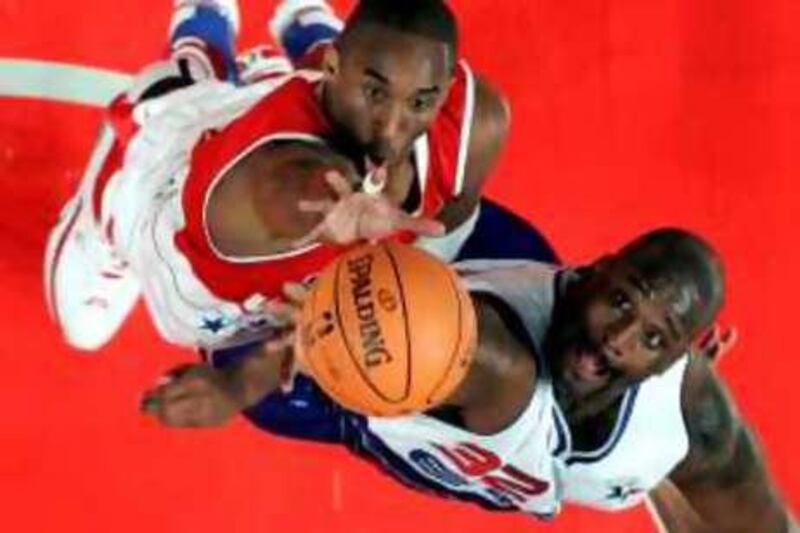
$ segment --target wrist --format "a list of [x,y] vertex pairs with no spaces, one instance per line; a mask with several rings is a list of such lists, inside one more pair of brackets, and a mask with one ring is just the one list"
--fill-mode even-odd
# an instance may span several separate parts
[[241,365],[234,365],[219,371],[219,385],[221,391],[237,412],[245,409],[250,406],[250,392],[243,374]]

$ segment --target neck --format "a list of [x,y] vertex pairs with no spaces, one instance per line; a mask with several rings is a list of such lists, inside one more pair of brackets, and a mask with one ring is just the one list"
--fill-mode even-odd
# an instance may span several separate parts
[[581,396],[575,394],[563,380],[559,379],[554,382],[554,388],[556,401],[570,426],[577,426],[587,421],[614,407],[619,399],[632,384],[625,382],[618,382],[609,387]]

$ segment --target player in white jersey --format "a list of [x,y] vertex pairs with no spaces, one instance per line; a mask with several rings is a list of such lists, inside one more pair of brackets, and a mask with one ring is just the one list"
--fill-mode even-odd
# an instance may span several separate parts
[[[666,229],[648,233],[616,253],[582,268],[564,269],[540,263],[475,261],[458,265],[477,307],[480,339],[474,365],[464,382],[443,407],[418,415],[387,419],[359,416],[336,405],[308,378],[300,375],[291,393],[273,392],[279,378],[275,358],[224,354],[213,361],[220,370],[197,365],[147,394],[144,407],[168,426],[216,425],[241,408],[254,423],[269,431],[300,438],[342,443],[409,485],[448,497],[476,502],[491,509],[523,511],[540,517],[554,517],[562,500],[611,511],[635,505],[668,485],[686,504],[679,509],[660,497],[657,509],[675,531],[787,531],[791,520],[766,470],[753,434],[738,414],[706,357],[691,353],[693,339],[711,325],[723,299],[723,272],[716,254],[699,238],[682,230]],[[299,300],[297,286],[290,291]]]

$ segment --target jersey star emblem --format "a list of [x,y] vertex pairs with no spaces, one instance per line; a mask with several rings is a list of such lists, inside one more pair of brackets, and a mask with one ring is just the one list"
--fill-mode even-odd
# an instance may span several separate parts
[[226,324],[224,318],[219,317],[213,318],[207,317],[203,317],[203,324],[200,329],[209,331],[215,334],[225,328]]
[[622,484],[611,487],[610,492],[606,497],[606,499],[611,500],[624,501],[636,494],[642,492],[641,488],[631,485],[623,485]]

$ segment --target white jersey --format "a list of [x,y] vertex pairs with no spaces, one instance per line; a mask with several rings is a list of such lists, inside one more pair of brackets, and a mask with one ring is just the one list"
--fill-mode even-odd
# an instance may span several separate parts
[[623,509],[641,503],[649,491],[667,476],[688,453],[689,442],[682,414],[680,396],[688,359],[683,357],[660,376],[652,377],[627,391],[621,403],[615,426],[604,445],[593,451],[577,451],[572,449],[569,431],[557,407],[555,411],[559,437],[559,444],[555,453],[562,496],[565,500],[598,509],[611,510]]
[[[617,422],[606,444],[598,450],[583,452],[572,449],[569,431],[554,399],[551,379],[543,359],[537,356],[537,383],[529,404],[515,422],[496,435],[478,435],[423,414],[397,418],[366,418],[363,425],[357,427],[356,448],[377,460],[384,468],[409,484],[454,498],[476,502],[492,509],[518,510],[540,517],[550,517],[557,513],[561,502],[567,501],[602,509],[618,509],[639,503],[650,489],[667,476],[688,452],[688,439],[681,415],[680,394],[686,359],[682,359],[661,376],[651,378],[629,390],[622,401]],[[557,292],[558,271],[553,266],[532,262],[508,261],[470,261],[458,265],[470,291],[488,292],[500,298],[516,312],[526,330],[533,351],[541,355]]]
[[[428,481],[429,487],[457,498],[476,501],[489,508],[518,510],[543,518],[554,516],[559,510],[558,488],[552,452],[557,443],[552,414],[555,406],[551,382],[543,364],[539,362],[537,366],[537,383],[527,406],[513,423],[498,433],[491,435],[478,435],[423,414],[399,418],[368,418],[368,429],[391,453],[404,459],[406,466]],[[541,354],[550,311],[553,305],[555,270],[550,266],[537,263],[525,263],[516,267],[475,272],[466,276],[466,285],[471,292],[487,292],[502,298],[520,315],[535,354]],[[466,269],[484,262],[461,263]],[[513,285],[520,290],[510,291]],[[505,261],[501,264],[517,264]]]

